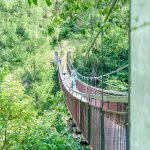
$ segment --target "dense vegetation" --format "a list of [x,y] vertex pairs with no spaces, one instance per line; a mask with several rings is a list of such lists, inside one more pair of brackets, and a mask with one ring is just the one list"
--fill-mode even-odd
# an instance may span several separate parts
[[0,2],[0,24],[1,28],[0,32],[1,36],[0,41],[0,149],[12,149],[16,150],[23,149],[75,149],[81,149],[81,147],[78,140],[74,140],[66,127],[68,118],[63,96],[59,89],[57,78],[57,73],[51,63],[53,56],[53,52],[50,52],[50,46],[51,38],[48,34],[47,28],[50,20],[50,16],[49,7],[41,2],[38,6],[29,6],[27,1],[22,1],[16,0],[10,1],[4,0]]
[[[98,37],[96,41],[90,50],[89,49],[90,46],[101,27],[108,13],[111,6],[114,1],[108,0],[95,1],[89,0],[79,0],[75,1],[71,0],[57,0],[54,2],[49,3],[54,9],[52,20],[49,26],[49,33],[52,38],[52,45],[57,45],[63,39],[70,41],[69,45],[76,45],[73,49],[73,57],[72,61],[75,66],[80,73],[86,76],[99,76],[103,73],[104,74],[115,70],[119,68],[128,64],[129,40],[128,41],[129,25],[129,0],[121,0],[117,2],[107,21],[103,27],[103,43],[101,33]],[[108,84],[104,85],[106,89],[111,89],[116,90],[127,91],[128,85],[128,67],[119,72],[112,75],[104,79]],[[103,64],[103,71],[102,73],[101,64]],[[103,48],[103,60],[102,57],[102,46]],[[36,2],[33,1],[33,4],[37,4]],[[108,86],[113,85],[115,86]]]
[[[129,23],[129,0],[121,0],[117,2],[106,23],[103,28],[103,43],[100,34],[90,51],[89,48],[98,32],[100,30],[104,20],[108,13],[113,1],[109,0],[93,1],[89,0],[85,2],[84,0],[75,1],[69,0],[57,3],[57,7],[62,9],[57,10],[57,16],[53,17],[57,20],[57,25],[59,24],[60,28],[59,37],[54,36],[53,42],[59,42],[62,38],[67,39],[70,41],[69,45],[75,45],[73,52],[73,62],[75,66],[82,75],[89,76],[100,76],[102,73],[101,65],[103,62],[103,74],[108,73],[128,64],[128,59],[129,45],[128,41]],[[105,85],[105,88],[124,91],[127,91],[128,83],[128,69],[126,68],[118,73],[116,73],[104,79],[109,84],[116,85],[120,85],[116,87]],[[102,46],[103,48],[103,61],[102,58]]]
[[[59,89],[57,78],[57,73],[51,62],[53,58],[53,49],[59,50],[61,41],[68,41],[69,48],[73,49],[73,60],[75,67],[79,66],[78,71],[85,75],[96,76],[101,75],[101,66],[102,60],[104,65],[104,73],[109,72],[128,63],[128,19],[129,11],[128,0],[122,0],[118,2],[108,22],[104,28],[104,60],[101,59],[101,37],[99,37],[93,47],[89,52],[88,57],[84,57],[87,52],[89,46],[98,31],[107,12],[111,4],[111,0],[103,0],[99,1],[87,0],[86,1],[82,0],[58,0],[54,1],[46,0],[45,1],[39,0],[23,0],[25,1],[15,0],[10,1],[4,0],[0,2],[0,36],[1,34],[0,43],[0,149],[61,149],[82,149],[78,140],[74,140],[66,128],[68,116],[64,103],[64,99],[63,95]],[[112,76],[108,79],[106,79],[108,82],[127,86],[128,79],[127,75],[128,71],[127,69],[120,73]],[[127,90],[123,88],[120,90]]]

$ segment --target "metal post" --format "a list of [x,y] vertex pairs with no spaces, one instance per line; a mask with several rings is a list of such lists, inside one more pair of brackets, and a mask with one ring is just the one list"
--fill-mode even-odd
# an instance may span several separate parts
[[88,109],[88,141],[90,145],[91,133],[91,124],[89,123],[91,123],[90,119],[91,121],[90,117],[91,119],[91,111],[90,100],[89,98]]
[[103,101],[103,28],[102,26],[101,39],[101,56],[102,54],[101,64],[102,78],[102,100],[101,115],[101,150],[105,150],[105,140],[104,142],[105,138],[104,135],[105,137],[104,132],[104,117],[103,104],[104,104]]
[[128,107],[126,112],[127,112],[125,115],[125,125],[126,139],[126,150],[129,150],[129,128],[128,119],[129,121],[128,116]]
[[82,101],[80,101],[80,129],[82,133]]

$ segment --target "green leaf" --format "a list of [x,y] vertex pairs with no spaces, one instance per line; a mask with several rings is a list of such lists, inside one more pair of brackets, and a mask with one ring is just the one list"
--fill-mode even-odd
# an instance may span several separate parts
[[52,3],[51,0],[45,0],[45,1],[49,7],[50,5],[51,7]]
[[48,27],[48,34],[51,36],[54,32],[55,31],[53,27]]
[[84,6],[83,4],[83,7],[84,11],[88,10],[89,6],[85,4]]
[[28,0],[28,4],[31,5],[32,1],[33,0]]
[[86,30],[84,29],[80,29],[80,33],[83,35],[87,34],[86,33]]
[[38,0],[28,0],[28,4],[31,5],[32,3],[36,5],[38,5],[38,1],[37,3]]
[[35,5],[38,5],[37,0],[32,0]]
[[54,23],[57,25],[63,24],[61,23],[63,22],[62,18],[59,17],[61,16],[56,16],[54,19]]

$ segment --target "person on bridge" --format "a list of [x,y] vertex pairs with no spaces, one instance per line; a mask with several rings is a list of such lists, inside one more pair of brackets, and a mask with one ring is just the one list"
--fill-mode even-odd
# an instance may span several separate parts
[[58,62],[61,66],[61,60],[59,56]]
[[71,78],[71,88],[74,89],[76,88],[76,79],[77,77],[75,71],[73,71],[73,73],[71,74],[73,74]]

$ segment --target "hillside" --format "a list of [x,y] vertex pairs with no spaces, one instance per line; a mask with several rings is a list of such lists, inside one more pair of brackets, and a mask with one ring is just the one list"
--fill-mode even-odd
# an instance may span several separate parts
[[[118,2],[115,8],[103,30],[103,47],[104,55],[103,60],[101,55],[102,45],[102,40],[100,35],[89,52],[88,50],[100,27],[110,7],[110,0],[95,1],[91,0],[84,1],[60,0],[53,1],[45,0],[47,1],[25,0],[4,0],[0,2],[0,61],[0,149],[20,150],[24,149],[59,150],[72,150],[89,149],[86,147],[82,147],[79,140],[73,138],[72,133],[68,131],[67,124],[69,117],[68,112],[65,106],[65,98],[59,87],[56,68],[53,64],[54,51],[58,51],[62,59],[66,58],[67,51],[72,51],[72,61],[74,65],[82,75],[89,76],[99,76],[104,73],[108,73],[128,64],[128,55],[129,47],[128,43],[129,5],[129,0],[122,0]],[[128,71],[127,68],[120,72],[108,77],[104,80],[108,83],[104,88],[122,91],[128,91]],[[101,67],[102,62],[104,66],[103,72],[102,72]],[[109,84],[114,85],[118,84],[120,86],[109,86]],[[63,65],[65,67],[65,60]]]

